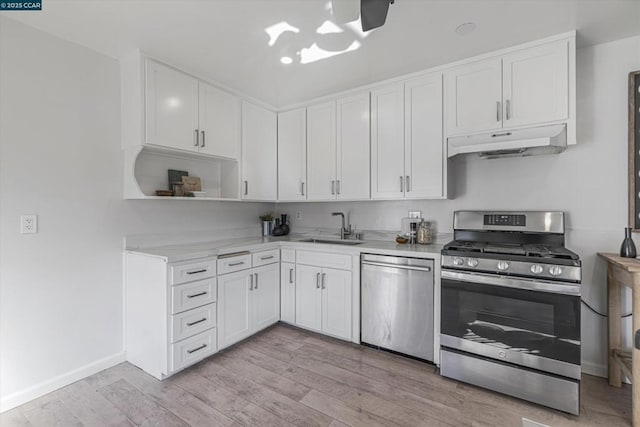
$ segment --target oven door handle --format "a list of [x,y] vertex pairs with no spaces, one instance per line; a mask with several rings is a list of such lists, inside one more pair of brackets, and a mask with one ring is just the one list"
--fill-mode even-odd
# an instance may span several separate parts
[[558,294],[577,296],[581,296],[581,289],[579,284],[571,283],[566,283],[560,284],[546,281],[516,278],[508,276],[497,276],[478,273],[470,273],[446,270],[441,270],[441,278],[466,282],[505,287],[518,289],[539,291]]

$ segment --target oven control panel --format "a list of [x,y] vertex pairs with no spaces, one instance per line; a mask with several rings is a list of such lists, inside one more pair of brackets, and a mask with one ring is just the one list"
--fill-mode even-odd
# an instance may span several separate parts
[[526,227],[526,216],[521,214],[484,214],[484,225],[501,226],[517,226]]

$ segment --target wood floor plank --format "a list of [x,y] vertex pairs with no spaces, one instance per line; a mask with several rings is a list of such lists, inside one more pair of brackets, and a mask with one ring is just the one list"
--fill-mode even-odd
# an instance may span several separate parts
[[267,410],[259,406],[252,403],[249,403],[246,407],[235,415],[235,419],[243,425],[245,426],[258,427],[272,427],[276,426],[287,427],[294,427],[294,425],[286,421]]
[[55,399],[46,402],[40,406],[35,406],[27,410],[23,410],[24,417],[35,427],[52,427],[54,426],[59,427],[82,426],[82,422],[71,413],[60,400]]
[[218,426],[239,426],[232,418],[227,416],[210,406],[200,399],[170,381],[160,381],[138,369],[130,365],[129,373],[126,378],[128,382],[146,394],[154,399],[162,406],[167,409],[190,425],[195,426],[212,424]]
[[130,384],[126,380],[121,379],[100,389],[100,393],[102,394],[125,414],[131,420],[138,426],[171,426],[184,427],[189,425],[168,410],[161,406],[152,399]]
[[269,371],[261,367],[246,362],[241,359],[224,355],[220,355],[217,359],[217,363],[235,374],[243,376],[252,381],[269,388],[274,391],[295,400],[299,400],[309,392],[311,388],[295,382],[278,374]]
[[273,413],[279,417],[292,424],[299,426],[328,426],[332,420],[331,418],[302,404],[294,400],[275,392],[268,388],[245,378],[236,375],[232,372],[221,366],[213,360],[208,363],[202,364],[197,367],[197,372],[211,381],[227,388],[236,390],[243,398]]
[[225,354],[230,357],[235,357],[246,362],[259,366],[270,371],[281,375],[291,367],[291,364],[282,361],[274,358],[262,352],[256,350],[247,344],[243,346],[233,348]]
[[340,400],[315,390],[313,390],[300,401],[310,407],[342,422],[353,427],[364,426],[370,427],[383,426],[395,426],[399,425],[387,420],[383,419],[363,410],[356,410],[350,407]]
[[101,394],[84,379],[75,383],[60,390],[58,394],[60,399],[73,415],[81,421],[84,426],[91,427],[114,426],[132,426],[134,425],[123,412]]

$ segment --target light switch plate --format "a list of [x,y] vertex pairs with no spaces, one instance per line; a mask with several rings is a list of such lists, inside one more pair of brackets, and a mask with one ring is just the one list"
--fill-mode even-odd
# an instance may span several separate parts
[[30,234],[37,233],[37,215],[22,215],[20,218],[20,234]]

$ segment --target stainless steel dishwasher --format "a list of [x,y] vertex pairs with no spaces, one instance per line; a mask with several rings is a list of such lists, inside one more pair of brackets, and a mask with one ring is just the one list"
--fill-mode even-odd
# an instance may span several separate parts
[[433,361],[434,351],[434,289],[433,260],[416,258],[361,254],[361,342],[374,346],[394,351],[429,361]]

